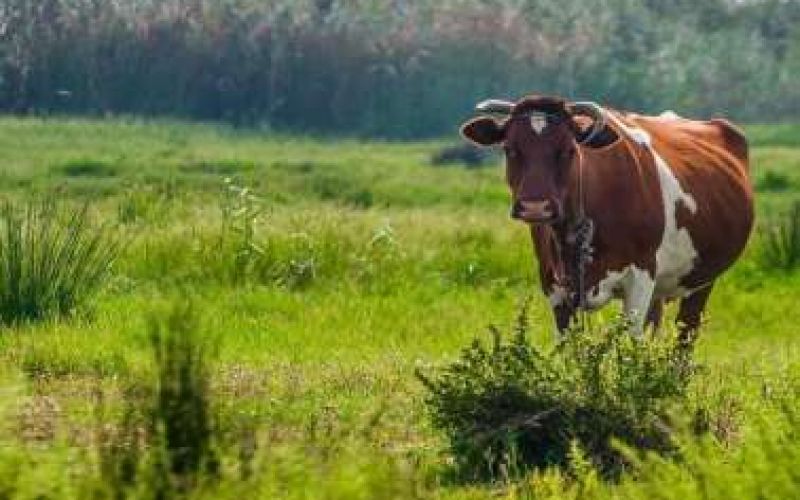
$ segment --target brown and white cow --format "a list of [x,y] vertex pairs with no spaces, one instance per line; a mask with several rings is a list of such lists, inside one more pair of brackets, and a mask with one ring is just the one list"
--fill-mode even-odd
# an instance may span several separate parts
[[[512,217],[528,223],[538,259],[542,288],[551,301],[559,331],[568,328],[578,309],[594,310],[614,298],[622,298],[635,333],[641,333],[646,322],[658,326],[664,301],[680,298],[677,320],[682,326],[681,340],[688,343],[693,337],[716,278],[735,261],[746,245],[753,223],[753,194],[748,175],[748,145],[741,131],[722,118],[705,121],[687,120],[669,112],[655,117],[617,111],[591,103],[572,103],[558,97],[530,96],[515,103],[493,100],[482,102],[477,109],[482,115],[463,125],[462,135],[481,146],[502,145],[506,153],[507,179],[512,195]],[[585,234],[582,252],[580,234]]]

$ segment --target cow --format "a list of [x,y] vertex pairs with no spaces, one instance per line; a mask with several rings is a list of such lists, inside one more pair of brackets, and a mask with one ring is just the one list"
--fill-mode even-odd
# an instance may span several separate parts
[[579,311],[596,310],[614,298],[620,298],[634,334],[641,335],[648,326],[658,330],[665,301],[680,300],[677,316],[680,344],[691,346],[716,279],[741,255],[751,232],[754,218],[753,193],[749,177],[748,146],[744,133],[723,118],[699,121],[682,118],[673,112],[650,116],[615,110],[590,102],[571,102],[559,97],[532,95],[515,102],[488,99],[477,106],[479,114],[461,127],[462,136],[481,146],[503,145],[506,161],[506,178],[511,194],[511,217],[528,224],[539,264],[540,283],[552,307],[557,328],[562,333],[571,327]]

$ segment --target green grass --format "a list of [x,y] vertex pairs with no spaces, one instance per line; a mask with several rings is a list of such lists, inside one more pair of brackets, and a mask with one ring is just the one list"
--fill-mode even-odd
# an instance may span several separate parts
[[[488,324],[510,325],[523,298],[531,294],[530,318],[538,345],[550,345],[553,329],[546,299],[540,295],[527,229],[507,219],[507,195],[500,166],[484,169],[432,168],[428,158],[445,142],[399,143],[318,140],[169,122],[1,118],[0,123],[0,187],[9,199],[24,200],[33,193],[76,204],[90,202],[93,218],[120,225],[124,246],[104,289],[69,318],[7,327],[0,333],[0,408],[9,423],[0,430],[0,494],[12,497],[84,498],[104,489],[97,445],[103,426],[123,426],[125,390],[158,378],[147,318],[188,298],[193,302],[198,331],[210,347],[207,354],[221,476],[192,490],[198,497],[327,498],[557,498],[561,497],[702,498],[703,485],[713,483],[709,497],[735,496],[733,484],[741,484],[742,498],[755,496],[768,465],[782,477],[771,496],[780,499],[794,483],[787,479],[800,460],[780,448],[798,428],[781,406],[798,386],[798,296],[800,273],[764,269],[758,235],[743,258],[715,289],[696,353],[704,368],[690,386],[690,399],[713,402],[730,421],[714,421],[731,432],[730,444],[688,442],[693,463],[645,457],[647,473],[626,475],[611,484],[585,473],[549,471],[528,474],[511,484],[450,484],[446,437],[432,427],[424,408],[424,387],[413,377],[416,366],[451,362]],[[759,222],[785,212],[800,195],[800,147],[793,140],[800,126],[752,126],[754,179],[771,172],[789,182],[757,193]],[[231,191],[231,186],[248,187],[252,199]],[[243,460],[253,475],[242,480]]]

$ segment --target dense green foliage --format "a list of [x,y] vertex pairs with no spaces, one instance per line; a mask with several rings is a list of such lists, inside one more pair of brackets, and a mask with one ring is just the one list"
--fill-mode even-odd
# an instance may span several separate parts
[[630,464],[620,449],[620,445],[640,450],[674,454],[677,450],[671,430],[671,413],[684,401],[692,370],[691,362],[669,336],[643,341],[632,338],[624,320],[600,330],[574,329],[552,349],[544,350],[531,343],[526,312],[523,308],[510,340],[503,339],[500,330],[493,329],[493,345],[488,347],[476,340],[457,361],[435,372],[433,378],[421,372],[417,375],[429,390],[427,401],[435,425],[447,432],[460,474],[470,478],[508,478],[509,471],[524,471],[528,466],[569,468],[577,452],[605,476],[617,476]]
[[[577,363],[560,382],[576,379],[574,395],[556,383],[565,400],[588,407],[659,413],[673,404],[692,426],[684,434],[676,417],[678,455],[623,453],[627,469],[613,481],[603,479],[593,446],[569,448],[567,469],[509,470],[491,482],[453,482],[454,456],[448,434],[436,427],[424,402],[429,393],[413,374],[418,367],[434,381],[430,366],[451,366],[484,326],[495,323],[504,332],[521,298],[530,296],[527,355],[567,361],[552,350],[552,319],[546,299],[539,293],[528,230],[508,219],[508,196],[500,166],[490,162],[485,168],[433,167],[429,161],[446,143],[329,142],[210,126],[160,122],[2,118],[0,122],[0,187],[13,203],[37,194],[69,207],[89,205],[90,221],[118,226],[124,244],[103,287],[71,315],[3,327],[0,337],[0,410],[7,424],[0,428],[0,496],[16,498],[149,498],[158,492],[204,498],[665,498],[788,498],[797,491],[798,457],[792,442],[798,431],[797,297],[800,275],[762,258],[768,224],[781,219],[800,194],[800,129],[791,125],[750,127],[754,180],[783,177],[781,190],[771,181],[757,182],[759,230],[739,263],[715,287],[695,355],[700,368],[685,388],[661,383],[673,380],[664,372],[639,367],[660,351],[638,351],[627,336],[614,337],[618,351],[637,362],[615,366],[614,355],[603,361],[613,379],[594,379]],[[600,330],[615,319],[614,307],[593,317]],[[597,434],[621,435],[617,422],[607,418]],[[600,335],[573,346],[576,353],[592,352]],[[504,359],[512,360],[513,339],[501,342]],[[572,429],[585,437],[585,421]],[[195,307],[181,308],[189,296]]]
[[124,113],[157,114],[265,125],[285,130],[391,137],[435,136],[453,130],[455,122],[467,115],[475,102],[488,96],[513,97],[534,91],[595,100],[614,106],[652,113],[668,109],[691,115],[724,114],[739,119],[766,121],[795,117],[800,111],[800,95],[795,77],[800,71],[800,5],[797,1],[763,0],[646,1],[642,0],[446,0],[442,1],[312,0],[117,0],[1,0],[0,11],[0,109],[17,112]]

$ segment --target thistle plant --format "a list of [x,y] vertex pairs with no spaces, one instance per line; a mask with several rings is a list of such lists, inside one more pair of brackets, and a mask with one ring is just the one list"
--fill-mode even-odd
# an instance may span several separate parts
[[247,278],[250,269],[255,261],[264,255],[264,250],[258,243],[256,238],[257,226],[260,217],[264,212],[264,206],[262,200],[251,192],[249,188],[235,184],[230,178],[226,178],[222,207],[223,223],[221,244],[225,246],[226,242],[233,245],[234,259],[231,273],[234,282],[242,282]]

